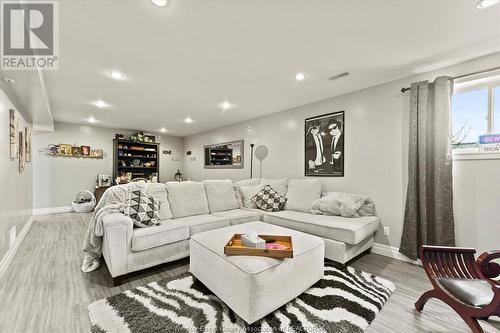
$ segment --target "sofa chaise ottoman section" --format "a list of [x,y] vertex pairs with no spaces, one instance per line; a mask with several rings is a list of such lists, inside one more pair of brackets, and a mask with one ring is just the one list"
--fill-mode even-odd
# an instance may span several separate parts
[[379,224],[379,218],[375,216],[369,216],[357,218],[348,218],[339,216],[323,215],[316,215],[312,214],[287,210],[278,212],[266,213],[264,217],[264,222],[304,232],[310,234],[329,239],[354,245],[371,236],[378,230]]
[[[323,277],[324,271],[324,241],[318,237],[292,230],[256,221],[198,234],[191,237],[190,242],[190,272],[233,310],[240,317],[248,323],[253,323],[297,297]],[[235,233],[245,233],[252,230],[259,234],[276,235],[288,235],[292,237],[295,257],[282,259],[253,256],[228,256],[224,254],[224,246]]]
[[248,210],[240,209],[235,209],[233,210],[223,211],[212,213],[211,215],[215,216],[229,218],[231,225],[236,225],[254,221],[257,221],[261,219],[260,214],[256,212]]

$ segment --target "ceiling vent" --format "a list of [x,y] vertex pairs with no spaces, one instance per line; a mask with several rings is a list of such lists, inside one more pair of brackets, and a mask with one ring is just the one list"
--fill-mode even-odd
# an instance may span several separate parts
[[343,77],[347,76],[351,73],[347,72],[344,72],[333,76],[328,79],[330,81],[331,81],[342,78]]

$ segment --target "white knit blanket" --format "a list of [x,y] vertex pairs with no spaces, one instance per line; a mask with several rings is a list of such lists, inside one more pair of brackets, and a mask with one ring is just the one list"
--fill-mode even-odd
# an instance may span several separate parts
[[334,215],[346,217],[351,217],[372,216],[374,213],[374,204],[367,196],[360,194],[356,194],[336,192],[328,192],[327,194],[313,202],[311,213],[321,215]]
[[84,257],[81,270],[86,273],[96,270],[100,265],[100,260],[102,253],[103,225],[102,221],[104,216],[114,213],[123,213],[125,206],[128,191],[131,186],[143,190],[145,189],[145,183],[139,182],[137,183],[133,183],[111,187],[105,191],[101,199],[95,208],[94,212],[88,226],[83,245]]

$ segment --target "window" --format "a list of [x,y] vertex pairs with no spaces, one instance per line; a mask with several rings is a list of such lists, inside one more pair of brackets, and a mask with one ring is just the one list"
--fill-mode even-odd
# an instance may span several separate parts
[[459,145],[469,145],[476,144],[480,135],[485,135],[488,131],[488,88],[453,94],[452,102],[452,139],[454,144]]
[[500,134],[500,74],[492,75],[486,76],[477,79],[459,82],[455,82],[455,88],[452,100],[451,112],[452,128],[452,142],[455,149],[460,148],[476,148],[479,140],[479,136],[489,134]]
[[497,86],[497,87],[493,89],[494,113],[494,129],[496,133],[500,133],[500,86]]

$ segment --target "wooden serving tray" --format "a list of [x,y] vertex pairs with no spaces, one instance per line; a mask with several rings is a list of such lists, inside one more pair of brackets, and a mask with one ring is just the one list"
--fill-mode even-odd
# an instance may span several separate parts
[[263,249],[246,247],[242,245],[241,240],[241,234],[234,234],[224,247],[224,253],[227,255],[234,255],[257,256],[269,257],[278,258],[293,258],[293,251],[292,236],[266,235],[257,235],[261,238],[267,241],[270,240],[276,241],[270,244],[280,244],[285,246],[289,249]]

